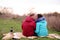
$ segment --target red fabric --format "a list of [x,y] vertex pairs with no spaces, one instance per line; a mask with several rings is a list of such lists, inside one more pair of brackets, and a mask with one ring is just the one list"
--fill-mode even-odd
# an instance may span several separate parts
[[23,21],[22,25],[23,35],[27,37],[29,36],[33,36],[35,32],[34,32],[36,28],[36,24],[33,18],[29,17],[28,17]]

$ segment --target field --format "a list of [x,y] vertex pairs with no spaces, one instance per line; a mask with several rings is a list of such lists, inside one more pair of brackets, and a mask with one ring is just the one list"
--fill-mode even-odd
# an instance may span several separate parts
[[[19,19],[20,20],[14,19],[4,19],[0,18],[0,40],[1,40],[3,32],[4,33],[8,33],[9,32],[11,27],[13,27],[15,33],[16,32],[22,32],[21,25],[22,21]],[[29,39],[21,38],[21,40],[59,40],[57,39],[45,38],[41,38],[33,39]],[[49,31],[49,33],[55,33],[59,34],[60,33],[53,30],[48,29]]]

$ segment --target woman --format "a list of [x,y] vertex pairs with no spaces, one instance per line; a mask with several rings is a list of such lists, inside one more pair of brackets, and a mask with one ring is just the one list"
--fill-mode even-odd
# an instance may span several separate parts
[[23,21],[22,26],[23,35],[27,37],[34,36],[35,31],[36,27],[35,18],[35,14],[29,14],[31,15],[27,16],[25,20]]
[[36,27],[35,34],[36,32],[37,36],[44,37],[48,36],[47,24],[47,22],[45,18],[40,14],[37,14],[37,16]]

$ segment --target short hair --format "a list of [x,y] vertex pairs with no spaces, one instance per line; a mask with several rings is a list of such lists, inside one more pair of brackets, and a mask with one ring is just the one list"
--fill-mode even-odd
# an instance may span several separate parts
[[34,16],[36,14],[33,13],[28,16]]
[[40,18],[44,16],[41,14],[37,14],[38,18]]

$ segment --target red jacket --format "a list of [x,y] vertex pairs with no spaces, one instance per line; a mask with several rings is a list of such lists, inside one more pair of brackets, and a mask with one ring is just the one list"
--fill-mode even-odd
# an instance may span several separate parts
[[22,26],[23,35],[27,37],[29,36],[33,36],[35,32],[36,26],[35,20],[33,18],[29,17],[28,17],[23,21]]

